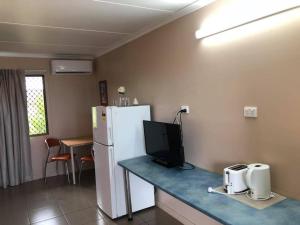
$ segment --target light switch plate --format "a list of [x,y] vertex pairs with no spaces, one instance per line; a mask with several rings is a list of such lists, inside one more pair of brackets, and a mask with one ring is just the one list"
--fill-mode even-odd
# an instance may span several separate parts
[[257,110],[257,106],[245,106],[244,109],[244,117],[253,118],[257,118],[258,114]]

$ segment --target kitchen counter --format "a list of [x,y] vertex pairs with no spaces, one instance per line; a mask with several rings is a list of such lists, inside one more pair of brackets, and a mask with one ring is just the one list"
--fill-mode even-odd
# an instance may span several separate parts
[[167,168],[153,162],[150,156],[144,156],[118,162],[118,164],[125,169],[169,194],[210,217],[224,224],[231,225],[300,225],[300,201],[289,199],[284,200],[267,208],[260,210],[250,207],[240,202],[226,196],[207,192],[208,187],[217,187],[222,185],[223,179],[221,175],[207,171],[197,167],[192,170],[182,170],[178,168]]

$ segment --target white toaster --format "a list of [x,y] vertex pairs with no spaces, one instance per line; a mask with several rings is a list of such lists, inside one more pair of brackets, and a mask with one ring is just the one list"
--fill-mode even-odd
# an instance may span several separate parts
[[223,186],[225,191],[229,194],[239,194],[244,192],[248,190],[248,187],[246,181],[246,175],[248,170],[248,166],[244,164],[238,164],[226,168],[224,169],[223,180]]

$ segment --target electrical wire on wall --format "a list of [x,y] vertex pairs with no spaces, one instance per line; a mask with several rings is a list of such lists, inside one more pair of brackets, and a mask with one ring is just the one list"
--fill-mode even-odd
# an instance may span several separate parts
[[[182,109],[178,111],[173,121],[173,124],[177,123],[180,127],[181,143],[180,143],[183,148],[183,136],[182,119],[182,113],[186,113],[187,111],[186,109]],[[180,167],[179,168],[183,170],[190,170],[195,169],[195,166],[190,163],[186,162],[184,162],[184,165]],[[178,119],[179,116],[179,121]]]

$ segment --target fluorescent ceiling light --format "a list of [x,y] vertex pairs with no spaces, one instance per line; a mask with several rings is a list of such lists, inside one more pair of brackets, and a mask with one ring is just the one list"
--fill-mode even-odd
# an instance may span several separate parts
[[194,4],[200,7],[203,7],[210,4],[214,2],[216,0],[200,0],[196,2],[191,3]]
[[[132,7],[137,8],[152,10],[168,12],[172,12],[170,10],[166,10],[157,8],[153,8],[144,6],[138,4],[130,3],[114,2],[107,0],[94,0],[92,1],[96,2],[115,5]],[[187,3],[191,1],[183,0],[162,0],[165,2],[169,4],[175,5],[180,4],[180,5],[186,3],[186,6],[193,5],[201,7],[203,7],[215,1],[216,0],[202,0],[194,1],[191,3]]]
[[[300,8],[300,1],[293,1],[294,5],[273,11],[266,13],[268,14],[260,15],[259,17],[255,17],[247,20],[243,20],[239,23],[234,22],[230,24],[226,24],[226,16],[224,16],[224,18],[218,18],[218,20],[210,23],[202,24],[207,26],[204,26],[200,29],[195,32],[196,39],[201,39],[205,38],[225,32],[254,22],[265,19],[269,17],[274,16],[278,14],[284,13],[291,10],[295,9]],[[231,18],[232,20],[236,19],[234,17],[238,14],[243,14],[243,12],[239,12],[239,11],[238,7],[233,7],[235,11],[231,11]],[[249,12],[244,12],[249,14],[254,13],[254,12],[255,11],[251,12],[251,8]],[[218,27],[219,24],[222,24],[223,21],[225,25],[221,26]],[[256,5],[257,9],[259,6]]]
[[[278,14],[267,19],[263,19],[256,22],[227,31],[210,37],[202,39],[201,44],[203,46],[209,47],[218,46],[225,44],[228,44],[233,42],[248,41],[252,42],[259,39],[262,40],[268,39],[271,37],[278,38],[282,38],[287,35],[288,36],[295,31],[292,30],[300,23],[300,8],[292,10],[285,13]],[[260,34],[264,34],[260,38]]]
[[170,12],[172,11],[156,8],[147,7],[133,4],[131,4],[118,2],[114,2],[103,0],[92,0],[95,2],[114,5],[121,6],[123,6],[137,8],[150,10],[159,11],[166,12]]

